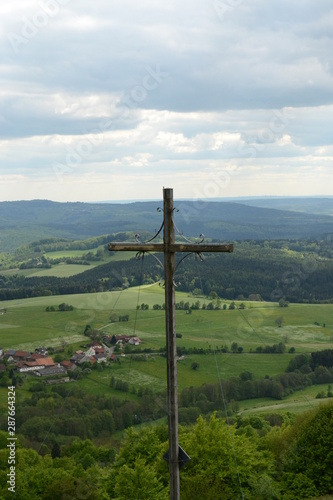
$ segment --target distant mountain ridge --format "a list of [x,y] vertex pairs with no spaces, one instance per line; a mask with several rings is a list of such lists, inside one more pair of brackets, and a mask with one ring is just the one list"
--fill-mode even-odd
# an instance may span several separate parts
[[238,202],[246,205],[264,208],[272,208],[276,209],[300,212],[323,215],[329,215],[333,216],[333,197],[293,197],[269,198],[271,197],[254,199],[255,198],[241,199]]
[[[11,251],[24,244],[44,238],[57,237],[72,239],[81,239],[99,235],[125,231],[149,231],[153,232],[159,228],[162,222],[162,214],[156,210],[163,205],[157,201],[125,203],[94,203],[72,202],[63,203],[44,200],[0,202],[0,251]],[[195,236],[202,233],[207,237],[223,241],[253,239],[289,239],[312,238],[333,233],[333,217],[326,214],[333,213],[333,199],[309,199],[307,203],[302,198],[302,207],[309,210],[312,204],[315,210],[319,211],[321,201],[323,213],[311,213],[303,210],[293,211],[276,208],[277,204],[287,206],[287,202],[295,204],[294,199],[242,200],[242,202],[220,201],[202,201],[175,200],[174,205],[180,211],[175,214],[176,223],[180,231],[189,236]],[[276,205],[273,207],[257,206],[265,204]]]

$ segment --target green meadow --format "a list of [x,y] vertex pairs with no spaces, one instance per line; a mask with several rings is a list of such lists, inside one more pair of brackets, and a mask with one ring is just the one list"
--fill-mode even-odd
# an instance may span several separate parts
[[[164,288],[157,284],[141,286],[120,291],[59,296],[51,296],[2,302],[0,309],[6,309],[6,314],[0,314],[0,345],[4,348],[21,348],[29,346],[33,347],[42,344],[55,345],[65,339],[69,343],[75,343],[83,339],[83,332],[86,325],[113,334],[138,335],[144,342],[143,346],[157,350],[165,344],[164,310],[153,310],[154,304],[164,304]],[[276,303],[254,302],[245,302],[246,309],[228,310],[230,301],[221,300],[221,305],[226,304],[227,310],[194,310],[188,315],[185,310],[176,310],[176,331],[183,336],[178,341],[179,346],[217,349],[226,346],[230,349],[232,343],[237,342],[248,355],[259,346],[271,345],[281,342],[285,343],[287,348],[294,347],[297,352],[308,352],[331,347],[333,340],[333,305],[290,304],[289,307],[281,308]],[[184,301],[191,304],[199,300],[201,304],[210,302],[207,298],[194,297],[182,292],[176,292],[176,302]],[[63,302],[72,305],[75,310],[60,312],[46,312],[47,305],[56,307]],[[116,316],[129,314],[129,322],[110,322],[111,315]],[[148,310],[136,309],[144,303],[150,305]],[[282,326],[278,326],[276,321],[282,318]]]
[[[87,250],[74,250],[70,249],[66,250],[50,252],[45,252],[45,257],[49,259],[54,259],[78,257],[86,256],[88,252],[96,254],[98,250],[104,250],[103,244],[102,246],[97,247]],[[133,252],[111,253],[104,252],[102,260],[105,262],[114,261],[121,261],[128,260],[133,257]],[[101,265],[101,261],[97,261],[97,265]]]
[[[185,387],[200,386],[205,383],[215,383],[220,380],[226,380],[232,377],[237,377],[243,371],[255,372],[257,377],[272,376],[279,374],[286,368],[291,358],[291,354],[273,355],[243,354],[241,355],[228,353],[224,354],[190,355],[177,362],[178,386],[180,393]],[[78,381],[88,392],[92,390],[104,393],[103,384],[109,385],[111,377],[127,382],[130,387],[148,388],[156,392],[166,389],[166,359],[160,356],[148,355],[146,361],[136,361],[134,356],[121,357],[120,362],[113,365],[107,370],[102,372],[92,371],[88,378]],[[198,370],[192,370],[191,365],[195,360],[199,365]]]
[[[10,348],[32,350],[41,345],[56,347],[65,344],[75,350],[89,342],[83,334],[86,325],[110,334],[138,335],[143,342],[140,347],[153,350],[143,362],[142,357],[128,354],[120,357],[120,361],[102,371],[92,370],[91,374],[78,382],[88,393],[113,394],[121,397],[134,398],[130,388],[148,387],[156,392],[166,389],[166,359],[158,355],[159,349],[166,345],[165,332],[165,314],[163,310],[154,310],[152,305],[164,303],[164,288],[156,283],[119,291],[77,295],[52,296],[2,302],[0,306],[0,346],[4,349]],[[281,309],[276,303],[254,302],[245,302],[246,309],[239,309],[237,300],[235,310],[228,310],[230,302],[222,299],[221,305],[227,305],[227,310],[193,310],[190,315],[184,310],[176,310],[176,330],[181,337],[177,339],[178,347],[211,349],[212,353],[203,355],[197,354],[187,355],[178,362],[178,379],[179,391],[187,387],[211,383],[237,376],[242,372],[249,371],[256,377],[273,376],[285,371],[294,354],[287,352],[292,346],[296,353],[332,348],[333,336],[333,305],[292,304]],[[319,389],[315,386],[308,389],[309,394],[296,401],[291,398],[272,406],[276,409],[295,408],[295,413],[314,400]],[[259,354],[255,352],[257,347],[281,343],[285,343],[287,351],[283,354]],[[121,393],[110,388],[110,380],[112,376],[129,383],[130,393]],[[258,402],[240,403],[242,411],[261,411],[261,406],[272,405],[272,400]],[[209,299],[176,292],[176,301],[208,303]],[[47,305],[56,307],[63,302],[72,305],[75,310],[46,312]],[[129,314],[129,322],[110,321],[110,316]],[[234,341],[243,348],[242,353],[231,353],[231,346]],[[223,347],[227,347],[228,353],[215,353]],[[141,304],[149,304],[149,310],[141,310]],[[197,371],[191,368],[193,361],[199,364]],[[280,318],[282,327],[275,322]]]
[[[52,276],[62,278],[70,277],[84,272],[93,268],[112,261],[115,262],[127,260],[133,258],[133,253],[131,252],[112,253],[104,252],[101,260],[92,261],[88,264],[76,264],[61,262],[57,264],[53,264],[51,268],[35,268],[21,269],[18,267],[1,270],[1,274],[5,276],[11,276],[15,275],[29,277],[35,277]],[[99,250],[103,250],[103,245],[89,250],[66,250],[51,252],[45,252],[44,254],[46,258],[55,260],[58,259],[83,258],[89,252],[95,254]],[[17,267],[20,263],[16,263]]]
[[322,391],[326,392],[328,387],[327,383],[322,385],[316,385],[308,387],[301,391],[298,391],[286,397],[281,401],[276,401],[264,399],[252,399],[239,402],[240,414],[247,415],[255,413],[255,414],[266,413],[285,413],[286,411],[297,414],[313,409],[332,400],[331,398],[327,399],[317,399],[316,395]]

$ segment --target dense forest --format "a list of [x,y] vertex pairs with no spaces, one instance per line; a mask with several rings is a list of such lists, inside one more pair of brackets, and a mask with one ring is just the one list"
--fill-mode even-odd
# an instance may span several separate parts
[[[192,459],[181,472],[181,486],[182,498],[190,500],[223,498],[227,500],[246,498],[254,500],[302,500],[333,492],[333,436],[332,432],[333,404],[328,403],[297,418],[289,413],[267,413],[261,416],[238,414],[236,400],[252,397],[269,397],[277,399],[309,385],[333,382],[333,350],[322,350],[309,355],[301,354],[292,358],[285,372],[273,378],[254,379],[251,373],[243,372],[236,378],[218,383],[183,390],[180,396],[180,443]],[[0,478],[1,499],[11,498],[14,490],[8,490],[8,456],[15,456],[15,494],[21,500],[49,500],[69,498],[106,499],[166,500],[168,496],[168,468],[162,457],[168,447],[167,425],[163,424],[134,431],[134,426],[143,422],[148,423],[167,416],[166,394],[155,394],[148,389],[137,391],[125,384],[119,384],[118,390],[130,394],[137,394],[137,398],[120,398],[87,394],[75,385],[75,379],[71,384],[48,386],[39,382],[30,385],[30,391],[17,407],[15,452],[10,455],[6,431],[8,423],[4,415],[0,417]],[[0,383],[21,385],[14,373],[8,375],[1,374]],[[326,395],[319,393],[320,397],[332,398],[333,394],[330,384]],[[126,429],[126,436],[119,441],[112,438]],[[109,384],[117,389],[117,381],[112,377]],[[83,366],[81,376],[88,370]]]
[[[212,254],[205,256],[204,262],[190,256],[177,267],[176,280],[179,290],[189,292],[195,295],[209,295],[213,290],[220,298],[231,299],[247,299],[277,301],[282,298],[290,302],[314,303],[319,302],[333,302],[333,249],[330,239],[315,240],[299,240],[247,241],[235,242],[235,249],[233,254]],[[45,295],[71,294],[113,290],[157,281],[163,277],[163,269],[153,257],[148,255],[141,264],[134,258],[128,261],[106,263],[68,278],[44,277],[27,277],[16,275],[0,275],[0,300],[7,300]]]
[[[241,200],[235,201],[225,200],[219,201],[197,200],[174,200],[177,211],[176,222],[181,231],[188,235],[198,235],[202,232],[207,237],[221,240],[268,239],[315,238],[324,234],[332,234],[332,220],[333,198],[302,199],[299,203],[287,198],[278,203],[271,200]],[[118,231],[153,232],[161,226],[162,218],[157,208],[162,206],[162,201],[123,203],[59,203],[46,200],[33,200],[29,201],[0,202],[0,228],[1,234],[0,251],[12,251],[24,244],[41,239],[54,237],[72,239],[82,239]],[[312,209],[316,213],[309,213]]]
[[[64,385],[47,386],[41,382],[34,383],[30,388],[30,396],[21,401],[16,410],[16,430],[25,436],[25,442],[31,446],[43,446],[44,452],[51,452],[54,442],[65,444],[72,435],[82,439],[92,439],[110,436],[131,426],[156,420],[167,415],[166,392],[155,393],[148,388],[141,388],[110,375],[110,369],[103,364],[92,368],[105,372],[105,378],[109,377],[109,385],[118,391],[132,397],[124,399],[87,394],[76,386],[75,380],[86,377],[92,370],[87,366],[79,367],[71,374],[72,383]],[[327,349],[310,354],[299,354],[292,358],[285,372],[273,377],[255,378],[252,373],[245,371],[238,376],[218,383],[186,388],[179,394],[179,419],[182,424],[194,423],[200,415],[208,416],[216,410],[221,418],[232,414],[238,409],[237,401],[256,398],[270,398],[280,400],[292,393],[317,384],[333,385],[333,349]],[[14,372],[10,374],[3,372],[0,376],[0,386],[6,387],[10,384],[20,385],[21,381]],[[6,430],[7,420],[3,414],[0,418],[0,429]],[[323,398],[333,396],[328,388],[328,393],[317,396]],[[272,351],[277,355],[285,350],[280,345],[280,350]],[[50,419],[56,416],[50,429]]]
[[[192,459],[180,473],[181,498],[185,500],[218,499],[232,500],[246,498],[250,500],[304,500],[332,493],[333,489],[332,465],[333,434],[331,430],[333,415],[333,404],[328,404],[306,413],[295,420],[288,415],[240,416],[226,420],[218,417],[214,414],[207,419],[200,416],[194,426],[180,428],[180,445]],[[41,446],[35,450],[25,446],[25,438],[21,435],[16,443],[15,466],[15,496],[21,500],[61,500],[65,498],[73,498],[89,500],[127,499],[146,500],[165,500],[169,499],[168,482],[168,468],[162,456],[168,449],[167,425],[160,425],[139,430],[129,428],[117,451],[113,446],[96,445],[89,439],[82,440],[74,439],[62,445],[55,440],[50,452]],[[13,498],[13,491],[8,491],[7,434],[0,431],[0,486],[3,500]]]

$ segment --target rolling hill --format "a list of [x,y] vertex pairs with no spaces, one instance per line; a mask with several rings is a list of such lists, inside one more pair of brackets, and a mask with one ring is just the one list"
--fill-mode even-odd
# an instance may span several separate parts
[[[163,204],[158,202],[108,203],[61,203],[44,200],[0,202],[0,251],[11,251],[24,244],[44,238],[55,237],[78,239],[124,231],[154,231],[161,226],[162,216],[156,209]],[[180,210],[176,215],[176,223],[182,233],[193,236],[203,233],[206,237],[219,239],[223,241],[253,239],[286,239],[313,238],[333,232],[333,220],[327,207],[320,213],[312,213],[301,211],[282,210],[278,208],[270,208],[262,206],[250,206],[250,203],[264,203],[259,200],[249,200],[240,202],[220,201],[175,201],[175,207]],[[318,201],[315,210],[319,212]],[[306,206],[312,206],[310,201]]]

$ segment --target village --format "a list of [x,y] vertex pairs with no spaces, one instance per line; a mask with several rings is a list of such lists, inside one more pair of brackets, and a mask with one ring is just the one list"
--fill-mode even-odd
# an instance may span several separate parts
[[[49,384],[64,383],[71,381],[74,378],[70,375],[80,366],[88,367],[97,364],[110,364],[118,360],[118,356],[127,356],[124,352],[125,346],[139,346],[142,342],[138,336],[114,335],[113,336],[104,333],[102,341],[95,340],[87,345],[87,350],[78,350],[71,354],[70,358],[56,361],[57,353],[54,356],[54,349],[43,347],[36,348],[34,352],[11,349],[5,351],[0,347],[0,373],[5,372],[7,368],[16,369],[18,374],[26,374],[38,377],[44,380]],[[49,351],[52,351],[52,357]]]

